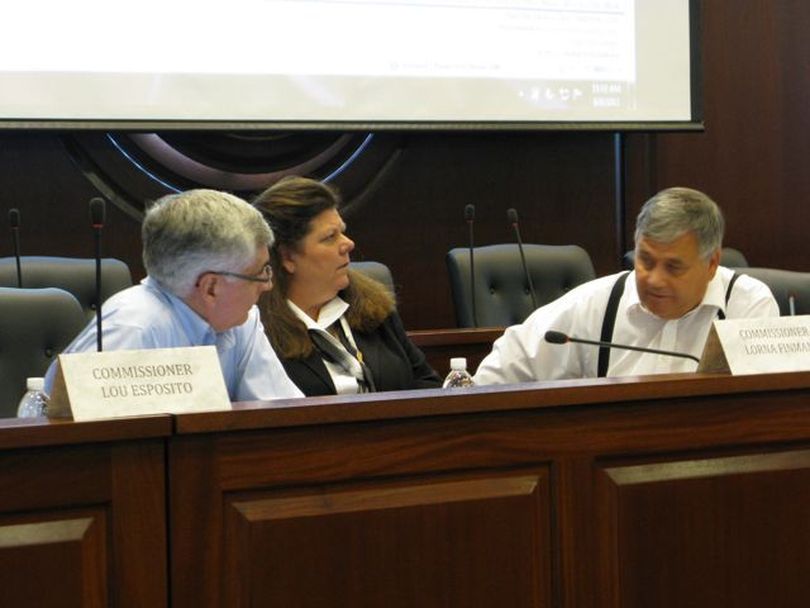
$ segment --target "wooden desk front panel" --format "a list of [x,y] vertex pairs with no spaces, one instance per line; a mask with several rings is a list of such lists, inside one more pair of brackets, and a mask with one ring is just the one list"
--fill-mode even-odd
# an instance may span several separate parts
[[546,388],[478,389],[443,397],[434,392],[351,401],[332,400],[178,418],[178,434],[170,444],[173,607],[271,605],[320,606],[535,606],[592,607],[761,605],[764,597],[780,598],[780,606],[802,605],[810,595],[808,571],[810,486],[807,462],[810,443],[810,374],[762,379],[661,379],[644,384],[605,380],[571,388],[555,383]]
[[444,606],[488,606],[533,607],[550,605],[550,516],[548,472],[524,472],[515,476],[480,472],[472,476],[342,485],[336,487],[225,497],[225,606],[252,606],[251,598],[261,598],[262,605],[303,607],[364,605],[397,608]]
[[307,430],[176,438],[171,447],[171,518],[177,533],[173,537],[174,606],[248,606],[252,605],[313,606],[513,606],[540,607],[552,605],[552,503],[549,465],[541,462],[492,467],[487,457],[448,437],[420,436],[394,422],[356,427],[339,426],[314,432]]
[[[167,554],[165,516],[165,455],[164,438],[142,440],[24,448],[0,448],[0,606],[31,608],[161,607],[167,605]],[[17,443],[17,437],[34,436],[43,431],[55,436],[54,428],[4,429],[5,438]],[[64,426],[65,434],[73,431]]]
[[810,450],[792,450],[653,462],[638,461],[600,468],[597,475],[600,530],[597,535],[603,542],[603,587],[613,606],[666,608],[731,606],[743,608],[806,606],[810,592]]

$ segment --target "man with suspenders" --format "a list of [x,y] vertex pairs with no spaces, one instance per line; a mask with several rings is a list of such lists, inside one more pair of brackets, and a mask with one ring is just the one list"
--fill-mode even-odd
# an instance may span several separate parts
[[756,279],[719,266],[724,226],[722,212],[706,194],[687,188],[671,188],[659,192],[644,204],[637,218],[635,234],[635,270],[598,278],[575,288],[558,299],[536,310],[521,324],[508,328],[479,367],[474,378],[479,385],[571,378],[636,375],[695,371],[698,363],[687,358],[607,348],[575,343],[551,344],[544,340],[545,331],[554,330],[573,337],[683,353],[699,358],[714,319],[779,316],[778,306],[767,286]]

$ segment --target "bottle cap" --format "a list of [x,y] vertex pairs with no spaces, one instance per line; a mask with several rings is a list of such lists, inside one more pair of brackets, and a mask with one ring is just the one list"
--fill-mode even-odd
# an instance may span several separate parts
[[44,377],[28,377],[26,381],[26,390],[33,390],[40,391],[44,389]]
[[466,357],[455,357],[450,359],[450,366],[451,370],[466,370],[467,366]]

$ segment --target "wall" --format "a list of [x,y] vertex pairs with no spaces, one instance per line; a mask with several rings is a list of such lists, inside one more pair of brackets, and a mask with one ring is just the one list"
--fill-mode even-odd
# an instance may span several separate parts
[[[348,229],[358,245],[355,258],[380,260],[391,267],[400,290],[400,307],[407,327],[414,329],[455,325],[443,258],[448,248],[466,245],[466,226],[461,215],[467,202],[477,205],[476,244],[510,241],[514,238],[505,217],[507,207],[519,210],[524,242],[577,243],[591,252],[598,274],[617,271],[622,247],[616,236],[613,169],[614,147],[611,133],[379,133],[363,159],[334,180],[346,192]],[[752,265],[810,270],[810,251],[802,245],[810,214],[805,203],[810,191],[810,174],[802,165],[809,148],[807,109],[810,85],[806,77],[810,51],[802,38],[810,26],[810,5],[803,2],[764,3],[753,0],[717,0],[703,5],[705,133],[629,134],[625,139],[627,185],[625,239],[632,245],[632,220],[640,204],[659,188],[682,184],[705,190],[723,206],[729,222],[727,243],[744,251]],[[22,251],[29,254],[93,255],[87,200],[101,193],[118,203],[109,206],[103,252],[127,261],[140,277],[139,210],[167,188],[135,170],[102,133],[0,131],[0,213],[17,206],[22,214]],[[229,158],[239,160],[239,145],[246,149],[259,144],[243,136],[229,138],[216,135],[238,149]],[[173,183],[189,188],[197,184],[186,176],[172,174]],[[0,237],[0,256],[11,254],[10,240]]]

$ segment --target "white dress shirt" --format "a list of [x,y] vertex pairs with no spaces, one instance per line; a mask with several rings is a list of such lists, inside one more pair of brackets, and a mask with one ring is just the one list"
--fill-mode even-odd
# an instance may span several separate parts
[[[619,273],[581,284],[553,302],[539,308],[521,324],[507,328],[503,336],[494,343],[492,352],[482,361],[474,377],[475,383],[479,385],[573,378],[596,377],[599,347],[572,343],[559,345],[546,342],[543,337],[548,330],[560,331],[572,337],[599,341],[605,311],[611,290],[618,277]],[[634,271],[627,278],[624,291],[618,306],[612,342],[641,347],[682,352],[700,358],[712,322],[718,318],[718,311],[723,310],[727,319],[779,316],[778,306],[769,289],[764,283],[742,274],[734,285],[727,305],[724,298],[734,271],[719,266],[700,304],[679,319],[668,320],[657,317],[642,305],[637,292]],[[698,364],[690,359],[616,349],[611,349],[607,376],[620,376],[695,371]]]
[[[334,323],[339,321],[347,339],[354,348],[358,350],[349,326],[344,315],[349,306],[341,297],[337,296],[323,306],[319,312],[318,321],[314,320],[291,301],[287,300],[288,305],[295,315],[304,323],[308,330],[316,330],[321,332],[335,347],[348,352],[342,343],[331,334],[328,330]],[[336,390],[336,394],[355,394],[360,392],[360,386],[355,375],[350,374],[340,365],[322,357],[323,362]],[[352,361],[355,358],[349,353]]]

